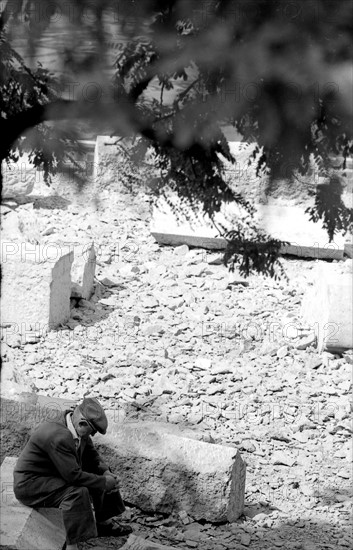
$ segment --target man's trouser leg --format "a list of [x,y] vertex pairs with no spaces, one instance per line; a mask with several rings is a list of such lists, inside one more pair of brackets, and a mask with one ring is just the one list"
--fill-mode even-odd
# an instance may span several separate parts
[[80,487],[70,486],[59,490],[48,496],[40,506],[58,508],[62,510],[64,527],[66,532],[66,540],[67,544],[72,544],[84,541],[91,538],[97,537],[97,532],[96,525],[91,503],[89,490],[85,487]]
[[98,523],[103,522],[113,517],[117,516],[121,514],[125,511],[125,506],[122,499],[120,492],[118,489],[108,492],[97,490],[96,489],[90,491],[94,507],[96,520]]

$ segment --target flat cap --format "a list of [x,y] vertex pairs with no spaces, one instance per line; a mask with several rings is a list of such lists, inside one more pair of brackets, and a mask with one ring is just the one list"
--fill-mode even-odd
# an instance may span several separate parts
[[96,429],[96,430],[102,434],[106,433],[108,425],[108,421],[105,412],[100,404],[97,399],[88,397],[83,399],[83,401],[78,407],[84,418],[90,422]]

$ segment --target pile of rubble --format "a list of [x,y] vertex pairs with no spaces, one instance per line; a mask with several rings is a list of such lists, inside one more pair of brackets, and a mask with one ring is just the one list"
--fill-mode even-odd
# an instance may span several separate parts
[[[114,192],[111,186],[99,193],[99,202],[68,193],[64,197],[48,195],[47,208],[30,203],[7,209],[4,219],[12,218],[22,241],[37,247],[59,242],[70,243],[74,257],[83,257],[78,251],[95,246],[94,294],[81,298],[82,286],[70,288],[69,315],[53,332],[39,331],[29,342],[12,324],[4,327],[2,394],[6,397],[34,393],[67,400],[78,400],[87,393],[98,398],[122,426],[136,422],[151,422],[193,432],[195,441],[240,451],[247,468],[244,515],[235,520],[203,518],[185,507],[177,511],[156,507],[155,512],[144,511],[133,501],[126,514],[134,529],[134,536],[125,548],[139,549],[137,537],[168,547],[219,550],[236,548],[318,550],[324,548],[349,548],[352,542],[350,529],[351,443],[351,373],[352,355],[349,343],[335,345],[344,333],[343,314],[349,315],[348,302],[334,303],[340,319],[329,317],[327,299],[318,306],[315,319],[313,307],[303,306],[303,298],[309,288],[321,301],[326,294],[316,288],[317,272],[328,265],[322,260],[283,259],[289,281],[276,281],[253,275],[245,280],[237,274],[230,274],[220,262],[220,254],[186,246],[164,247],[156,243],[149,229],[151,213],[149,196],[144,188],[132,195],[119,186]],[[15,456],[19,453],[19,436],[14,440],[12,427],[4,423],[2,455]],[[329,266],[344,275],[351,273],[351,260],[344,259]],[[50,303],[50,292],[34,285],[30,290],[34,298]],[[72,277],[78,285],[83,266],[72,265]],[[129,475],[126,471],[121,485],[131,494]],[[18,304],[25,313],[23,289]],[[49,308],[39,323],[46,325]],[[33,272],[43,264],[34,261]]]

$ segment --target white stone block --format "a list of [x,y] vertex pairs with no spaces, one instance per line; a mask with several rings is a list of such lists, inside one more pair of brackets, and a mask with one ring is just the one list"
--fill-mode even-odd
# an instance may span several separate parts
[[124,499],[146,511],[167,513],[183,510],[197,521],[203,519],[214,522],[228,521],[233,522],[243,514],[246,468],[240,454],[236,448],[221,445],[211,444],[185,437],[181,434],[167,432],[164,425],[136,423],[111,423],[106,436],[97,436],[97,442],[101,447],[101,451],[109,460],[110,464],[122,479],[122,493]]
[[94,284],[96,264],[96,254],[95,249],[93,243],[88,252],[87,260],[86,261],[84,267],[82,282],[82,297],[87,300],[91,298],[94,293]]
[[73,252],[65,252],[64,248],[56,244],[36,245],[26,242],[9,242],[2,249],[2,278],[1,324],[5,331],[5,338],[16,334],[20,336],[23,343],[35,339],[66,322],[70,316],[71,268],[73,260]]
[[94,293],[94,284],[96,264],[96,251],[93,243],[89,243],[82,245],[76,244],[74,248],[74,260],[72,268],[72,280],[82,286],[82,297],[88,301]]
[[51,508],[41,508],[34,510],[33,508],[22,505],[16,498],[13,492],[13,470],[17,459],[13,457],[6,457],[3,462],[0,469],[1,483],[0,518],[0,547],[22,550],[62,550],[66,537],[62,519],[62,515],[60,510]]
[[344,265],[323,263],[313,272],[313,286],[309,288],[303,299],[301,313],[304,322],[310,325],[317,334],[318,350],[339,351],[353,348],[353,279],[351,270],[344,271]]
[[[223,227],[229,230],[233,228],[235,222],[244,216],[244,211],[235,204],[223,205],[220,212],[215,215],[215,226],[208,216],[201,213],[194,214],[191,209],[186,207],[175,194],[171,192],[168,203],[161,197],[154,207],[150,228],[152,234],[158,243],[177,246],[182,244],[209,249],[225,249],[227,242],[216,228]],[[285,206],[275,202],[271,204],[256,204],[257,212],[254,219],[258,227],[265,231],[272,237],[290,243],[281,247],[281,253],[303,257],[343,260],[345,239],[341,234],[335,235],[334,241],[330,243],[326,232],[322,227],[320,222],[316,223],[310,221],[304,207],[294,206]],[[183,215],[176,215],[170,203]]]

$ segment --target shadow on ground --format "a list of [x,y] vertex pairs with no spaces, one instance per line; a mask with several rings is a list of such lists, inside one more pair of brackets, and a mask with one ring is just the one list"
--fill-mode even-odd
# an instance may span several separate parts
[[[224,536],[226,525],[221,529],[218,536],[216,527],[212,536],[205,537],[193,548],[215,550],[242,550],[246,548],[260,550],[343,550],[352,547],[352,536],[350,527],[334,526],[323,521],[312,522],[303,520],[294,525],[285,522],[276,528],[261,529],[261,537],[250,536],[250,543],[245,545],[241,543],[241,537],[245,531],[240,529],[238,534],[234,525],[229,533],[234,535],[227,542]],[[141,537],[159,544],[175,548],[189,549],[191,546],[184,541],[177,542],[158,533],[158,528],[145,528],[138,524],[131,522],[134,534]],[[107,538],[101,539],[93,539],[82,544],[82,550],[102,550],[106,548],[120,548],[126,543],[126,536],[122,539]],[[177,530],[181,534],[184,528],[180,526]]]
[[[103,300],[103,302],[99,302],[99,306],[91,302],[83,301],[79,299],[73,299],[73,306],[70,313],[70,321],[62,328],[65,329],[68,327],[74,330],[78,327],[90,327],[100,323],[103,320],[108,318],[119,306],[119,291],[127,288],[123,285],[118,285],[111,289],[100,284],[99,300]],[[110,332],[114,335],[114,329]]]
[[[332,505],[337,504],[338,498],[337,487],[325,487],[323,490],[322,488],[318,491],[314,491],[313,496],[319,498],[322,504],[328,506]],[[353,489],[351,485],[349,480],[347,480],[347,489],[339,488],[339,502],[352,502],[353,493]]]
[[22,205],[32,203],[34,209],[45,209],[52,210],[57,209],[66,210],[71,203],[72,202],[65,198],[58,195],[45,196],[37,195],[26,196],[13,198],[4,199],[2,202],[3,205],[7,206],[13,210]]

